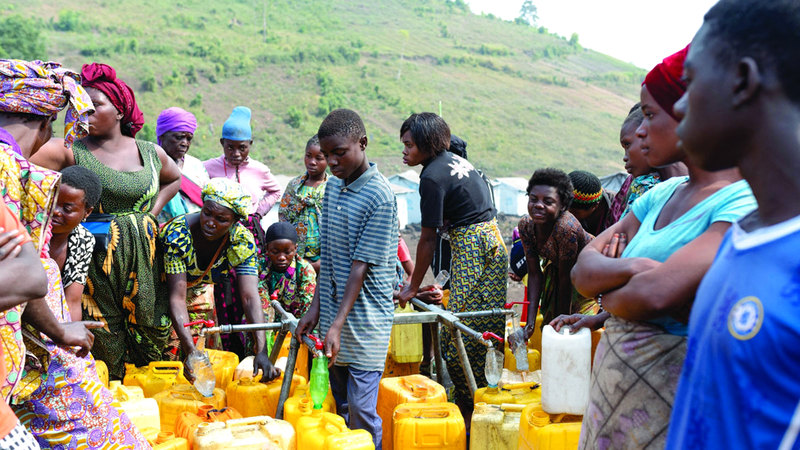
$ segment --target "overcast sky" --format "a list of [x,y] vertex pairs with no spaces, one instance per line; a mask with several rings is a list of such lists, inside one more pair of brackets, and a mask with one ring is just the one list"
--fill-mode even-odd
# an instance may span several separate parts
[[[702,23],[703,15],[717,0],[674,0],[670,1],[640,0],[534,0],[539,16],[538,24],[547,27],[550,31],[569,38],[572,33],[578,33],[580,42],[583,46],[631,63],[648,70],[667,56],[681,49],[689,43]],[[465,0],[475,13],[490,13],[508,20],[518,17],[523,0]]]

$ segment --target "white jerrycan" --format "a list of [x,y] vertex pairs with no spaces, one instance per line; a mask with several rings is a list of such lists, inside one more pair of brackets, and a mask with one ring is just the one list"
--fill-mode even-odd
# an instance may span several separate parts
[[543,328],[542,339],[542,358],[541,362],[542,372],[542,409],[549,414],[558,414],[583,415],[588,404],[591,372],[591,334],[589,329],[583,328],[571,335],[569,326],[562,327],[561,333],[557,333],[549,324]]

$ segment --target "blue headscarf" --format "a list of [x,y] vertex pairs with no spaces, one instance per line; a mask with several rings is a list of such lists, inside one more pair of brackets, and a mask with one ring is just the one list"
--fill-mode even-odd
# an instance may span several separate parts
[[231,114],[224,124],[222,130],[222,138],[235,141],[245,141],[252,140],[252,132],[250,124],[251,115],[251,111],[249,108],[242,106],[238,106],[233,109]]

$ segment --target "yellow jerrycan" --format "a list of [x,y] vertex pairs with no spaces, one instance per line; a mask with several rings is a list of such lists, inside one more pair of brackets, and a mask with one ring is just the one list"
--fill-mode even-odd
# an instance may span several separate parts
[[383,431],[382,448],[392,450],[392,418],[395,407],[404,403],[443,403],[447,401],[446,391],[443,386],[425,376],[416,374],[401,377],[385,378],[380,381],[377,406],[377,411],[383,422],[382,427]]
[[374,445],[371,434],[364,430],[349,430],[346,426],[343,418],[335,414],[314,410],[311,415],[306,415],[299,418],[296,426],[297,436],[297,450],[374,450]]
[[220,388],[224,390],[233,379],[234,373],[239,363],[239,357],[234,353],[220,350],[206,349],[210,361],[215,375],[216,387]]
[[297,449],[295,431],[288,422],[265,416],[257,416],[248,418],[234,419],[224,422],[200,423],[194,433],[193,450],[220,450],[227,449],[250,450],[270,449],[293,450]]
[[176,423],[180,414],[185,411],[196,412],[202,405],[207,404],[211,405],[216,409],[221,409],[226,407],[226,400],[225,391],[219,388],[215,388],[211,397],[205,397],[198,392],[192,385],[186,384],[177,384],[164,391],[157,394],[153,397],[158,403],[159,407],[161,426],[162,431],[175,433],[176,429]]
[[494,405],[480,402],[476,404],[472,417],[470,436],[470,450],[516,450],[518,445],[521,413],[525,405],[513,404]]
[[160,432],[155,442],[152,446],[153,450],[189,450],[190,448],[186,439],[177,437],[171,432]]
[[[256,378],[245,377],[231,382],[226,389],[228,405],[234,408],[241,413],[243,417],[249,417],[265,415],[273,417],[276,415],[277,407],[284,375],[282,372],[279,377],[267,383],[260,383],[260,375]],[[290,396],[294,394],[297,386],[306,384],[306,379],[298,375],[293,375],[290,390]]]
[[220,409],[215,409],[213,405],[204,404],[194,413],[187,411],[181,412],[177,419],[175,427],[175,436],[187,439],[191,448],[193,446],[194,432],[200,423],[213,422],[224,422],[228,420],[242,418],[241,414],[233,408],[228,407]]
[[577,449],[579,442],[582,416],[556,415],[551,415],[544,412],[539,404],[529,404],[523,409],[520,420],[518,446],[519,450],[556,450]]
[[[393,325],[391,332],[391,345],[390,350],[392,359],[398,363],[418,363],[422,361],[423,354],[422,341],[422,324],[408,324],[404,325]],[[413,305],[410,302],[403,308],[399,306],[395,309],[395,315],[400,314],[414,313]]]
[[176,384],[189,384],[183,374],[183,363],[176,361],[153,361],[143,371],[135,370],[129,373],[126,369],[126,375],[123,381],[124,385],[132,386],[137,385],[143,389],[144,396],[150,398]]
[[123,386],[118,380],[110,381],[109,389],[114,397],[120,403],[120,408],[129,418],[134,425],[141,430],[150,428],[161,431],[159,410],[157,400],[150,398],[145,398],[141,387],[137,386]]
[[393,448],[400,450],[423,449],[462,450],[466,448],[467,439],[464,420],[456,404],[443,402],[444,403],[408,403],[397,406],[393,414]]
[[[295,426],[300,416],[306,415],[310,415],[313,409],[313,405],[309,393],[309,384],[304,384],[296,387],[294,394],[285,401],[284,406],[284,420]],[[335,401],[329,388],[328,394],[323,404],[322,411],[336,413]]]
[[107,366],[104,361],[95,359],[95,369],[98,377],[105,387],[109,387],[109,372]]

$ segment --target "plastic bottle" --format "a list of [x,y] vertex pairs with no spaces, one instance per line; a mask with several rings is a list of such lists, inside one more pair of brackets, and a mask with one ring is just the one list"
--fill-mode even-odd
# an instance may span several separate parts
[[313,405],[313,409],[322,409],[325,400],[328,394],[329,388],[328,358],[322,353],[323,345],[322,341],[318,338],[314,336],[310,336],[315,342],[315,347],[316,351],[313,360],[309,383],[311,388],[309,390]]
[[208,354],[204,351],[205,339],[205,334],[202,330],[194,351],[188,356],[185,362],[190,371],[195,378],[193,383],[195,388],[205,397],[212,397],[216,384],[216,378]]
[[485,376],[489,387],[496,388],[502,376],[503,362],[503,353],[493,348],[487,349],[485,365]]
[[587,328],[582,328],[574,334],[570,334],[570,328],[566,326],[561,328],[561,333],[557,333],[551,326],[547,325],[543,328],[542,343],[542,409],[549,414],[560,414],[583,415],[588,404],[590,384],[591,360],[591,334]]

